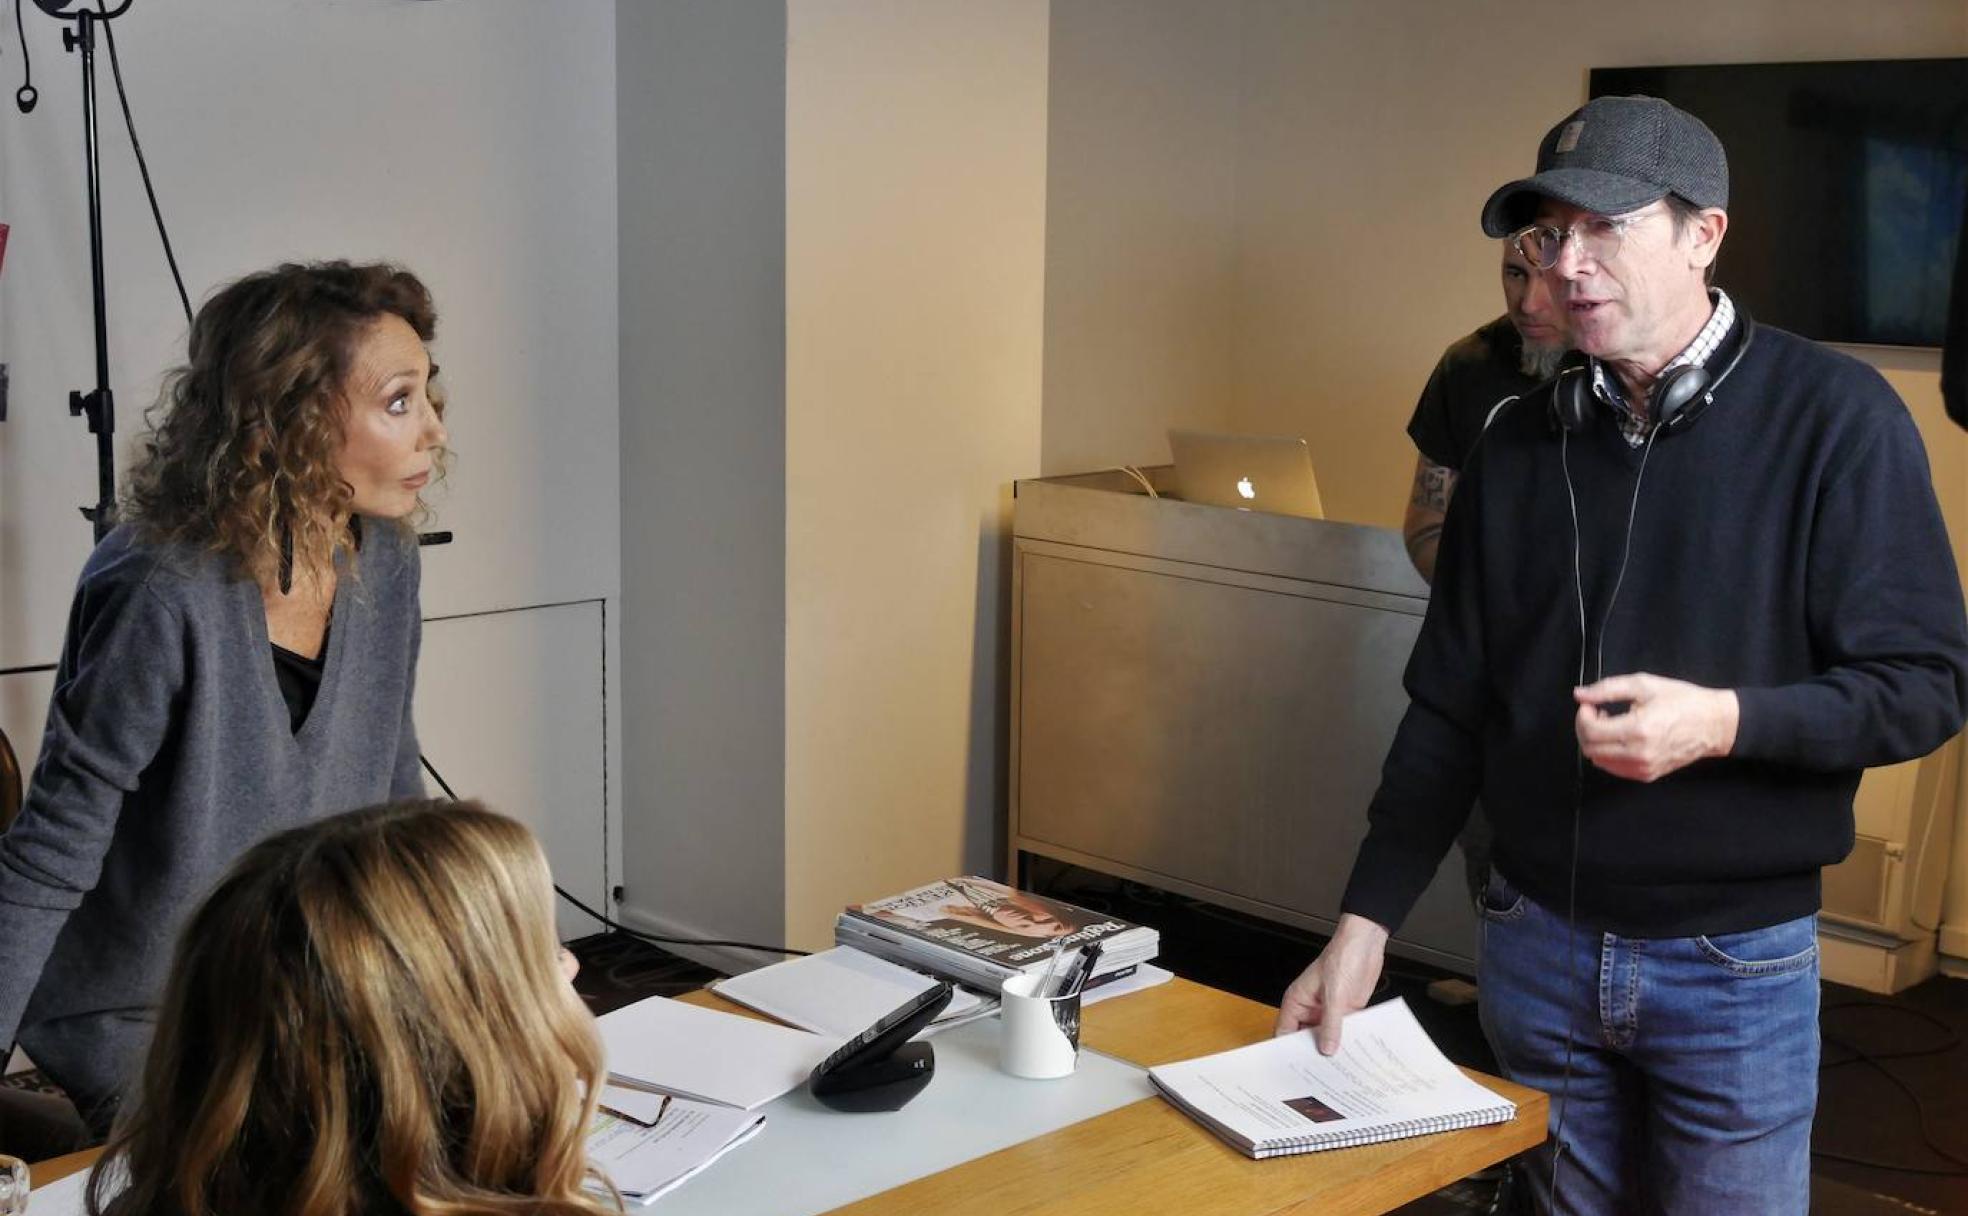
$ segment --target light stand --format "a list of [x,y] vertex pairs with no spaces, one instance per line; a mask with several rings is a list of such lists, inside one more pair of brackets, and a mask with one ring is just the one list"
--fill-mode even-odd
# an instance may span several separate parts
[[102,194],[95,61],[97,26],[125,13],[134,0],[123,0],[114,10],[63,12],[70,0],[33,0],[48,15],[75,24],[63,34],[64,49],[80,53],[95,352],[96,386],[92,392],[72,391],[69,395],[70,415],[86,417],[89,431],[96,436],[98,499],[93,507],[81,507],[81,514],[92,523],[95,541],[100,542],[114,524],[115,502],[114,434],[115,414],[110,378],[103,244]]

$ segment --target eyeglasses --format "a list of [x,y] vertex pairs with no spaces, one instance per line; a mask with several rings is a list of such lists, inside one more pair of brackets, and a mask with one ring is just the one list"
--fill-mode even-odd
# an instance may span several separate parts
[[1637,214],[1618,217],[1588,216],[1563,229],[1550,224],[1526,226],[1510,236],[1511,243],[1533,267],[1541,271],[1555,267],[1561,258],[1566,240],[1576,237],[1581,255],[1601,265],[1616,258],[1622,247],[1625,231],[1643,217]]

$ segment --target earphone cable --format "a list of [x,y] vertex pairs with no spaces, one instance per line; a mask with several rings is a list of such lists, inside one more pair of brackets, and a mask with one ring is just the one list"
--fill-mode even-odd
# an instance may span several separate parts
[[[1576,967],[1576,894],[1581,835],[1584,757],[1574,730],[1573,831],[1566,918],[1568,966]],[[1575,491],[1569,469],[1568,451],[1569,431],[1560,430],[1561,460],[1572,523],[1575,593],[1580,632],[1578,667],[1578,683],[1583,686],[1588,638],[1582,583],[1582,545]],[[1557,1117],[1552,1134],[1553,1154],[1548,1184],[1549,1204],[1556,1209],[1560,1169],[1564,1154],[1563,1131],[1568,1110],[1569,1088],[1576,1037],[1576,1007],[1568,1001],[1564,1065],[1557,1107]]]
[[[1654,443],[1663,427],[1657,421],[1649,430],[1630,499],[1621,557],[1595,644],[1588,630],[1583,591],[1581,531],[1575,490],[1569,467],[1569,426],[1560,426],[1561,464],[1572,525],[1575,599],[1580,631],[1577,684],[1584,686],[1588,647],[1594,651],[1595,682],[1604,678],[1604,640],[1630,559],[1639,495]],[[1567,954],[1576,956],[1576,897],[1582,837],[1584,754],[1574,730],[1573,834],[1567,901]],[[1553,1134],[1553,1157],[1549,1181],[1549,1204],[1556,1211],[1560,1168],[1565,1150],[1563,1137],[1576,1037],[1576,1006],[1568,1007],[1564,1067]],[[1743,335],[1732,359],[1706,393],[1707,401],[1740,363],[1754,334],[1754,323],[1743,314]],[[1561,376],[1552,382],[1554,415],[1556,419],[1556,395]]]
[[[1595,649],[1595,681],[1604,679],[1604,641],[1630,559],[1633,533],[1641,487],[1655,440],[1662,428],[1657,424],[1649,429],[1629,506],[1623,542],[1621,560],[1601,621]],[[1584,664],[1581,656],[1581,670]],[[1583,616],[1582,600],[1580,609]]]
[[[1573,830],[1566,919],[1568,966],[1577,967],[1576,897],[1582,829],[1583,777],[1583,750],[1574,746]],[[1560,1168],[1565,1152],[1563,1133],[1568,1110],[1569,1086],[1577,1037],[1577,1009],[1575,1003],[1568,1001],[1564,1065],[1558,1107],[1558,1117],[1552,1134],[1553,1157],[1549,1183],[1550,1207],[1556,1212]]]
[[[1587,631],[1582,585],[1582,546],[1575,493],[1568,462],[1568,432],[1561,433],[1561,461],[1573,525],[1575,591],[1580,624],[1579,683],[1584,684],[1587,646],[1594,647],[1595,681],[1604,679],[1604,641],[1629,562],[1638,501],[1654,442],[1662,428],[1657,424],[1649,430],[1630,499],[1620,560],[1595,643]],[[1583,784],[1585,757],[1574,733],[1573,833],[1567,901],[1567,955],[1576,956],[1576,896],[1582,836]],[[1576,1007],[1568,1008],[1565,1062],[1556,1127],[1553,1134],[1554,1150],[1549,1189],[1553,1208],[1556,1204],[1559,1169],[1564,1153],[1563,1132],[1576,1037]]]
[[1586,656],[1589,639],[1585,614],[1582,583],[1582,546],[1575,490],[1569,469],[1568,452],[1569,431],[1560,431],[1561,467],[1566,488],[1572,528],[1575,598],[1580,632],[1579,655],[1577,667],[1577,683],[1582,686],[1585,682]]

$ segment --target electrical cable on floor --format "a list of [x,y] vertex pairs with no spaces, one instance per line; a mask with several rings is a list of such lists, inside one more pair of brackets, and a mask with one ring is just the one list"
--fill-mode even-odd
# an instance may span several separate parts
[[1877,1009],[1910,1016],[1928,1023],[1944,1036],[1942,1042],[1930,1047],[1897,1049],[1883,1052],[1864,1053],[1841,1041],[1833,1042],[1836,1047],[1853,1053],[1851,1058],[1821,1063],[1821,1070],[1861,1062],[1919,1058],[1946,1053],[1961,1045],[1961,1036],[1943,1020],[1923,1010],[1877,999],[1857,999],[1823,1006],[1820,1015],[1852,1009]]
[[1945,1041],[1933,1047],[1876,1053],[1870,1052],[1821,1031],[1822,1042],[1851,1054],[1851,1058],[1821,1063],[1819,1071],[1861,1062],[1882,1076],[1909,1099],[1913,1105],[1922,1143],[1935,1155],[1953,1164],[1956,1168],[1926,1167],[1891,1163],[1818,1149],[1812,1149],[1812,1157],[1903,1174],[1940,1177],[1968,1177],[1968,1160],[1937,1143],[1930,1129],[1926,1103],[1912,1088],[1885,1066],[1887,1060],[1916,1058],[1945,1053],[1961,1045],[1961,1037],[1942,1020],[1923,1010],[1876,1000],[1858,1000],[1825,1007],[1820,1014],[1855,1008],[1883,1009],[1922,1020],[1944,1033]]
[[669,937],[647,933],[624,926],[593,909],[556,884],[556,893],[578,910],[592,917],[614,931],[651,943],[671,945],[734,947],[761,952],[804,957],[812,952],[781,946],[771,946],[732,940]]
[[[787,947],[730,940],[666,936],[648,933],[625,926],[589,906],[555,883],[554,890],[561,898],[580,911],[614,931],[652,944],[740,948],[766,953],[805,957],[812,952]],[[458,795],[424,755],[420,754],[420,763],[451,801],[460,801]]]

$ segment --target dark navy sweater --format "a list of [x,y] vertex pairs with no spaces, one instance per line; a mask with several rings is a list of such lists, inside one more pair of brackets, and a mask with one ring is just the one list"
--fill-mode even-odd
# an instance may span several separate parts
[[[1579,830],[1576,916],[1581,926],[1643,937],[1741,931],[1812,913],[1819,904],[1819,868],[1844,858],[1853,843],[1852,798],[1862,769],[1927,754],[1957,732],[1968,709],[1968,633],[1959,581],[1919,435],[1903,403],[1868,365],[1778,330],[1759,328],[1739,367],[1687,429],[1658,436],[1650,450],[1629,447],[1604,409],[1561,444],[1539,395],[1514,405],[1489,428],[1459,485],[1448,515],[1430,607],[1404,680],[1411,702],[1391,749],[1342,907],[1393,929],[1408,914],[1479,794],[1496,827],[1495,865],[1533,899],[1557,909],[1568,907],[1575,813]],[[1697,762],[1650,785],[1612,777],[1578,760],[1571,689],[1596,677],[1641,671],[1739,692],[1740,721],[1732,755]],[[1616,594],[1629,509],[1634,510],[1630,556]],[[1574,575],[1573,494],[1586,635]]]

